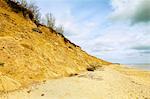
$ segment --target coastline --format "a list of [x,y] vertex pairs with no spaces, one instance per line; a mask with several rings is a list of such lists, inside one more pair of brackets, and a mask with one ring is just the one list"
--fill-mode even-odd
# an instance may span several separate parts
[[3,95],[0,99],[46,99],[50,98],[55,99],[111,99],[134,99],[132,98],[149,99],[150,97],[150,72],[132,68],[129,68],[123,65],[119,65],[111,64],[113,65],[98,67],[95,71],[91,71],[83,72],[75,76],[70,77],[66,77],[58,79],[49,80],[43,83],[38,85],[34,85],[26,89],[21,90],[13,92]]
[[133,64],[135,63],[131,64],[128,64],[126,65],[132,68],[135,68],[143,70],[150,71],[150,63],[145,63],[147,64],[141,63]]

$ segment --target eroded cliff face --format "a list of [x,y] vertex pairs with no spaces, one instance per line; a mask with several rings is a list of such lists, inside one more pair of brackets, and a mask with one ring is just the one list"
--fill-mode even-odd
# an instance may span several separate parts
[[[28,85],[31,84],[45,80],[49,79],[62,77],[77,73],[81,71],[85,71],[88,67],[93,67],[105,65],[109,64],[111,64],[107,62],[89,55],[85,52],[81,50],[81,48],[73,44],[66,39],[61,35],[52,30],[50,30],[46,27],[45,26],[41,26],[37,27],[30,19],[26,18],[24,18],[22,14],[13,12],[3,0],[0,0],[0,76],[1,83],[0,87],[0,91],[7,90],[11,91]],[[3,84],[7,82],[6,86]],[[11,89],[9,86],[10,84],[12,87]]]

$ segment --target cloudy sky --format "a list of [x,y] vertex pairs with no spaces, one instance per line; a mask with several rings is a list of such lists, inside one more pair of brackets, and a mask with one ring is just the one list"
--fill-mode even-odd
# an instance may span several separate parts
[[150,63],[150,0],[35,0],[37,4],[40,8],[43,15],[46,13],[50,12],[55,16],[57,25],[63,24],[62,25],[64,26],[65,30],[65,36],[71,40],[73,42],[82,47],[82,49],[93,55],[106,60],[113,62],[129,64],[130,63]]

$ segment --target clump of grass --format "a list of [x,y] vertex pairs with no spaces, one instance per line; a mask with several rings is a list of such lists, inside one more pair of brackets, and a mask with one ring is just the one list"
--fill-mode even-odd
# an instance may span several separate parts
[[12,10],[17,13],[22,13],[25,18],[29,17],[36,25],[39,25],[40,23],[40,14],[38,6],[37,7],[35,3],[27,3],[27,1],[25,0],[20,0],[16,1],[12,0],[5,0],[7,4],[11,7]]
[[62,34],[64,33],[64,29],[63,25],[56,26],[55,21],[56,23],[56,20],[52,13],[47,13],[43,19],[42,21],[44,21],[42,23],[46,25],[49,29],[52,29],[56,31],[57,33]]
[[55,28],[55,31],[58,33],[63,34],[64,32],[64,27],[61,25],[59,25],[59,26]]

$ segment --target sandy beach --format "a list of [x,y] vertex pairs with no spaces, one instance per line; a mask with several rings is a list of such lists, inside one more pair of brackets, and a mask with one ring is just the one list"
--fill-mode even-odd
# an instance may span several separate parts
[[[111,67],[103,67],[96,69],[98,70],[92,71],[84,72],[75,76],[52,80],[46,81],[41,84],[37,85],[33,85],[33,86],[26,89],[21,90],[9,93],[5,93],[5,94],[1,96],[1,99],[51,99],[150,99],[150,73],[148,72],[138,71],[134,69],[127,69],[128,68],[119,67],[114,65],[111,69]],[[126,73],[126,69],[129,70]],[[138,72],[138,75],[135,74]]]

